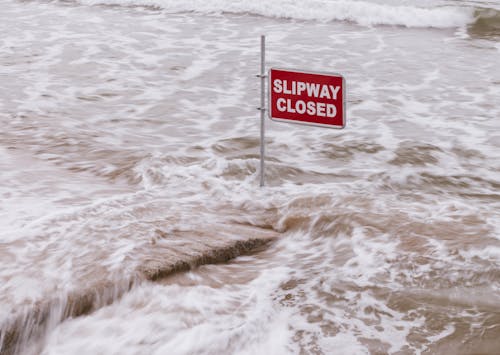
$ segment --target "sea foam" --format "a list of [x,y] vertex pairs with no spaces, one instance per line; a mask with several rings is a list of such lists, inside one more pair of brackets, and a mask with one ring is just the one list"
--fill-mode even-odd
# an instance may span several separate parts
[[367,26],[376,25],[394,25],[408,27],[418,27],[451,28],[463,26],[475,22],[474,9],[470,7],[464,7],[446,6],[430,8],[411,6],[394,6],[363,1],[303,0],[305,1],[283,0],[270,1],[266,0],[245,1],[241,0],[195,0],[191,1],[171,0],[78,0],[81,4],[93,5],[151,6],[174,12],[227,13],[245,13],[269,17],[324,21],[347,21]]

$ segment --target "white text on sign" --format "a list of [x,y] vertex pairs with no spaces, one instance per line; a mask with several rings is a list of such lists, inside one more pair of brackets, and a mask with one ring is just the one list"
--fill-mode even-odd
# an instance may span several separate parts
[[[293,95],[300,96],[305,92],[309,97],[330,99],[337,100],[337,95],[341,87],[332,85],[312,83],[299,81],[292,81],[289,84],[287,80],[274,79],[273,84],[273,91],[278,94],[282,93],[288,95]],[[276,102],[278,111],[291,113],[306,114],[311,116],[330,117],[332,118],[336,116],[337,112],[335,105],[331,104],[312,101],[297,100],[293,104],[291,99],[279,98]]]

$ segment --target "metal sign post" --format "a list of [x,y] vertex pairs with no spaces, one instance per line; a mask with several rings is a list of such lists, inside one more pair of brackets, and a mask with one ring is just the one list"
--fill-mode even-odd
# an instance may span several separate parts
[[265,183],[264,174],[265,164],[264,166],[265,152],[265,119],[266,105],[265,101],[266,97],[265,92],[265,85],[267,76],[265,73],[265,37],[263,34],[261,37],[261,71],[259,75],[257,75],[261,80],[261,93],[260,106],[259,108],[261,116],[260,129],[260,186],[263,187]]

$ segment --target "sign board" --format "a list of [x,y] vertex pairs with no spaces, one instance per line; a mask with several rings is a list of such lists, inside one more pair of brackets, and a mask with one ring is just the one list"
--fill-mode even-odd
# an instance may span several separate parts
[[269,114],[270,118],[274,120],[313,125],[332,128],[343,128],[345,124],[345,80],[340,74],[333,74],[270,68],[269,73],[269,89],[270,103]]

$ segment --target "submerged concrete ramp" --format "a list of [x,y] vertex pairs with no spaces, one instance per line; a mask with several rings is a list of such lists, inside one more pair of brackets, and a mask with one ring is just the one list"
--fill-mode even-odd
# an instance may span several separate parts
[[[86,265],[84,275],[80,272],[74,278],[70,287],[61,292],[47,294],[28,305],[12,305],[18,309],[11,310],[10,315],[0,323],[0,354],[7,355],[36,352],[34,343],[65,319],[87,314],[116,300],[132,288],[143,282],[153,281],[180,271],[185,271],[203,264],[224,262],[240,255],[247,254],[267,245],[278,238],[278,233],[274,231],[246,225],[234,224],[217,224],[191,230],[167,232],[158,229],[150,240],[134,244],[130,257],[122,259],[121,272],[116,273],[116,268],[107,270],[97,259],[93,264]],[[100,255],[101,251],[96,251],[96,259]],[[113,253],[113,249],[106,252]],[[67,256],[71,258],[71,251]]]

